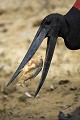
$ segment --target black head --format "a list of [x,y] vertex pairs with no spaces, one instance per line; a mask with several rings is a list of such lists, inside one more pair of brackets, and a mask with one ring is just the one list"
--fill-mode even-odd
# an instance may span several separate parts
[[[37,50],[44,39],[46,37],[48,37],[47,42],[47,46],[46,55],[44,63],[44,66],[40,82],[36,92],[35,95],[35,97],[38,93],[43,84],[48,72],[50,65],[54,50],[56,43],[57,37],[60,36],[65,36],[66,34],[66,29],[65,31],[66,26],[66,22],[65,21],[64,16],[63,16],[59,14],[51,14],[47,16],[42,20],[42,21],[39,29],[33,40],[31,45],[28,50],[26,54],[18,68],[10,80],[8,84],[9,85],[17,76],[20,72],[20,71],[25,65],[33,56]],[[63,27],[64,25],[64,29]]]

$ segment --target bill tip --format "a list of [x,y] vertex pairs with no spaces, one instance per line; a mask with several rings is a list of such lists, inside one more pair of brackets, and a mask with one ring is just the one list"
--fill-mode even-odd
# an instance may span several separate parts
[[7,84],[7,88],[9,86],[11,82],[9,81]]

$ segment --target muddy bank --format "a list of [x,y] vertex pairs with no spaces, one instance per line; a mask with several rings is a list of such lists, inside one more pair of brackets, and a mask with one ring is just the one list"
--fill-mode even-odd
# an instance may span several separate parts
[[[17,87],[16,84],[16,80],[20,79],[20,77],[19,77],[15,80],[13,84],[6,88],[6,85],[8,81],[11,77],[20,63],[29,47],[34,37],[42,19],[47,15],[51,13],[57,13],[64,14],[70,9],[73,4],[75,0],[70,0],[65,2],[64,0],[49,0],[43,0],[45,1],[39,0],[32,0],[34,1],[26,0],[4,0],[0,0],[0,120],[24,120],[37,120],[35,119],[44,120],[59,120],[58,116],[60,111],[62,111],[65,115],[62,116],[65,118],[66,113],[72,114],[80,105],[80,73],[80,51],[73,51],[69,50],[65,47],[63,39],[59,38],[58,39],[55,51],[50,69],[47,77],[43,87],[42,88],[38,96],[34,99],[33,95],[36,90],[37,87],[40,79],[41,73],[34,79],[36,80],[28,81],[27,86],[26,88]],[[36,54],[41,54],[44,60],[45,55],[46,43],[46,39],[45,39]],[[24,95],[27,91],[31,96],[31,97]]]

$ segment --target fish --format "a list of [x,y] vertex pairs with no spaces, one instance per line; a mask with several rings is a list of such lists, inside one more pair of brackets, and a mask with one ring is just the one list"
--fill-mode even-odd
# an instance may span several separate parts
[[42,56],[35,56],[20,70],[20,76],[21,76],[17,83],[18,87],[19,86],[25,87],[26,85],[27,80],[31,80],[35,78],[40,72],[42,69],[43,65],[43,61]]

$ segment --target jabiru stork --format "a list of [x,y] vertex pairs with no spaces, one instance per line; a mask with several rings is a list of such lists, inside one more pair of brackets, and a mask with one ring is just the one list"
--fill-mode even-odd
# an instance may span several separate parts
[[34,96],[36,96],[40,90],[46,78],[50,65],[54,51],[56,43],[58,37],[62,37],[64,40],[64,42],[67,48],[71,50],[76,50],[80,49],[80,0],[76,0],[75,4],[73,6],[69,11],[67,14],[63,15],[57,13],[51,14],[50,14],[43,19],[39,28],[36,35],[35,36],[33,41],[26,54],[16,71],[8,83],[9,86],[11,82],[17,77],[20,72],[20,71],[25,65],[33,56],[37,50],[44,39],[45,38],[47,37],[48,38],[47,41],[46,55],[44,63],[44,65],[41,78],[40,81],[40,82]]

